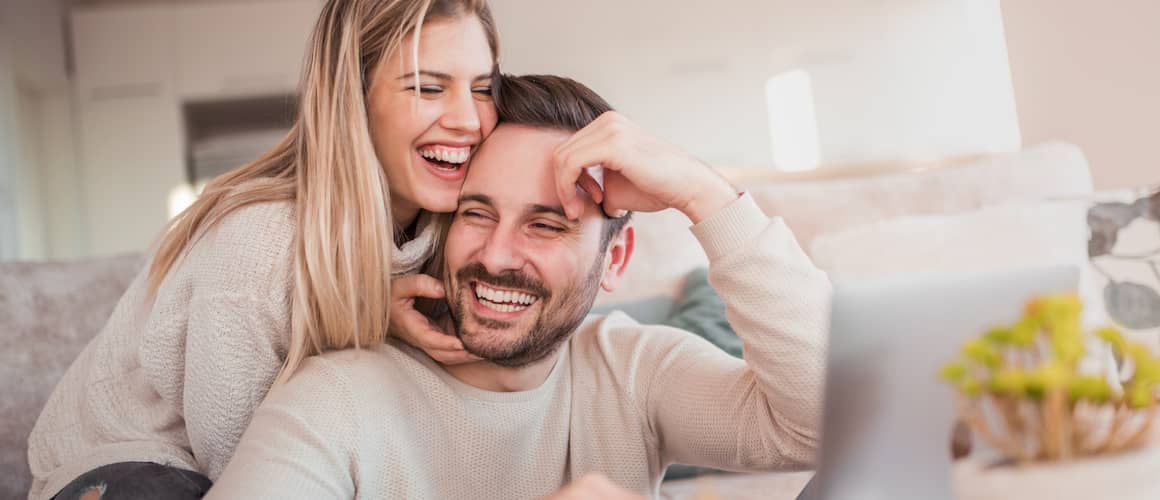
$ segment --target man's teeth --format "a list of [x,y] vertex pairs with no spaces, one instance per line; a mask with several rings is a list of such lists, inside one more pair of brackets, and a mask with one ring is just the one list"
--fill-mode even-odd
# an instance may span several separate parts
[[419,150],[420,155],[426,159],[455,164],[460,164],[465,163],[470,155],[470,148],[427,147]]
[[513,312],[525,309],[537,301],[537,297],[521,292],[503,291],[491,288],[481,284],[476,284],[475,289],[476,295],[482,304],[494,310],[501,312]]

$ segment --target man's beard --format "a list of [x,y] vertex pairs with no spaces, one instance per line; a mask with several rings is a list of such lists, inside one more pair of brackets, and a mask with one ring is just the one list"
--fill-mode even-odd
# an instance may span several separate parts
[[[575,330],[589,313],[598,289],[602,273],[603,254],[598,254],[598,258],[581,282],[567,288],[557,297],[539,281],[519,271],[511,270],[494,276],[488,273],[482,264],[476,263],[468,264],[455,273],[456,280],[463,289],[459,290],[447,283],[446,289],[456,291],[454,300],[449,301],[449,314],[454,325],[456,335],[462,342],[466,351],[497,365],[512,368],[522,367],[540,361],[554,352]],[[464,317],[470,309],[466,301],[474,299],[474,290],[466,284],[473,280],[491,286],[528,292],[537,296],[537,303],[540,307],[539,313],[530,330],[503,345],[481,341],[481,335],[465,332]],[[499,330],[513,327],[517,323],[473,316],[473,320],[484,328]]]

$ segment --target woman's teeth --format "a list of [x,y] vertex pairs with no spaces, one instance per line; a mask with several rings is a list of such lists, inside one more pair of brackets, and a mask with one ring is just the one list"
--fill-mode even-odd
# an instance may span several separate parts
[[460,164],[465,163],[470,155],[470,148],[425,147],[419,150],[419,154],[424,158],[429,160],[455,164]]
[[529,307],[536,302],[537,297],[521,292],[503,291],[491,288],[481,284],[475,284],[475,290],[476,296],[480,303],[491,309],[501,312],[512,312],[521,311]]

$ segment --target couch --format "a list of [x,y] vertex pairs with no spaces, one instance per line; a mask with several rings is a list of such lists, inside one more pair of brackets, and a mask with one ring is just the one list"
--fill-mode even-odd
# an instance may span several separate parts
[[[874,268],[874,253],[889,253],[895,240],[879,242],[883,246],[846,248],[842,241],[859,241],[856,233],[901,218],[924,218],[937,226],[939,217],[952,217],[998,207],[1024,207],[1053,199],[1085,200],[1093,190],[1086,160],[1075,146],[1055,143],[1034,147],[1020,152],[917,162],[904,162],[829,168],[805,174],[727,172],[736,184],[749,190],[768,214],[784,217],[804,249],[823,251],[830,262],[842,262],[862,272]],[[0,500],[24,498],[29,482],[25,441],[45,399],[68,365],[103,324],[123,290],[141,266],[141,256],[127,255],[71,262],[31,263],[0,263],[0,476]],[[674,211],[652,214],[637,214],[637,250],[617,293],[601,295],[597,305],[607,308],[646,305],[659,318],[676,303],[685,277],[708,263],[688,229],[688,220]],[[810,471],[766,474],[719,475],[664,483],[662,498],[794,498],[810,478]],[[955,268],[972,257],[968,251],[948,260],[938,259],[939,248],[928,248],[928,268]],[[953,235],[950,246],[986,235]],[[1043,248],[1075,246],[1076,242],[1045,242]],[[896,236],[906,233],[884,227]]]

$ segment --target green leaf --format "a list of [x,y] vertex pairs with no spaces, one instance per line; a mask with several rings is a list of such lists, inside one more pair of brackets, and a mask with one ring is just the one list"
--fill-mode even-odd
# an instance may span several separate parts
[[1027,385],[1028,377],[1027,373],[1020,369],[1012,368],[1007,368],[996,371],[989,381],[989,388],[994,392],[1002,394],[1018,396],[1023,394]]
[[1080,376],[1071,380],[1068,385],[1068,390],[1069,398],[1072,402],[1082,400],[1092,402],[1098,404],[1103,404],[1110,400],[1113,396],[1113,391],[1111,386],[1105,378],[1098,376]]
[[965,364],[958,362],[944,364],[940,371],[939,376],[945,381],[956,384],[961,382],[968,375],[968,369]]
[[1002,359],[998,351],[994,345],[981,338],[977,338],[968,341],[963,347],[963,353],[967,359],[992,369],[1001,365]]

